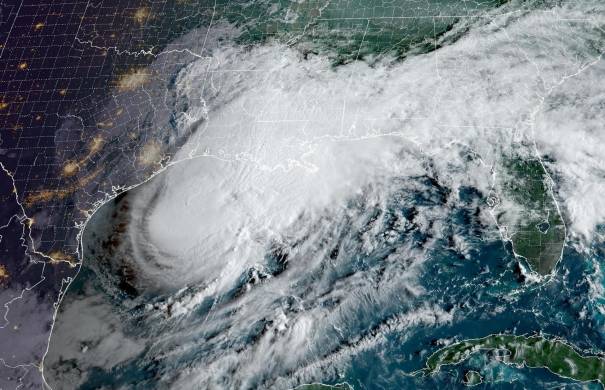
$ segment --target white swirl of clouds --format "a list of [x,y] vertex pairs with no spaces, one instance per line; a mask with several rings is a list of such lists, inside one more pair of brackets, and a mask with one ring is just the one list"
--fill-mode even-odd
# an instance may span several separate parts
[[[334,68],[319,55],[303,60],[296,50],[274,43],[243,50],[239,48],[215,48],[212,56],[189,64],[177,77],[179,99],[189,103],[179,118],[180,127],[194,127],[194,134],[173,160],[180,162],[146,185],[132,192],[127,248],[139,277],[139,287],[175,295],[169,301],[173,317],[167,320],[152,308],[142,316],[155,325],[141,337],[147,346],[144,357],[169,362],[196,355],[185,369],[164,372],[163,380],[175,388],[253,388],[260,385],[277,388],[318,376],[378,339],[383,332],[416,323],[431,324],[452,320],[452,314],[438,307],[411,305],[412,299],[425,293],[417,281],[418,270],[430,254],[431,240],[420,248],[405,243],[387,257],[377,280],[372,272],[354,272],[356,258],[328,253],[336,241],[343,252],[370,254],[390,239],[381,230],[389,201],[401,191],[430,191],[411,178],[429,174],[450,190],[469,184],[487,195],[503,155],[518,147],[552,158],[548,166],[556,174],[558,194],[573,235],[590,241],[596,225],[605,221],[603,166],[603,93],[600,87],[605,71],[601,58],[605,4],[580,2],[549,9],[494,15],[492,20],[470,30],[462,39],[435,52],[398,62],[354,63]],[[438,236],[447,220],[448,208],[457,201],[453,190],[440,206],[423,208],[415,222],[428,237]],[[287,268],[272,275],[266,251],[288,247]],[[375,209],[382,210],[373,229],[364,230]],[[200,317],[194,314],[210,301],[212,309]],[[482,163],[468,163],[468,152],[480,157]],[[242,285],[242,274],[250,278]]]

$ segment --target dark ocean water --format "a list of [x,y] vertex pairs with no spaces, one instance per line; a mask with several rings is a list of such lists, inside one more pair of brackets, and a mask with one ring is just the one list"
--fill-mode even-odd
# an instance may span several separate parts
[[599,383],[579,383],[561,378],[542,368],[520,368],[496,362],[489,354],[476,356],[459,365],[442,367],[440,374],[430,377],[403,375],[422,368],[427,357],[438,348],[440,340],[459,340],[483,337],[495,333],[532,334],[541,333],[562,338],[583,349],[600,352],[605,345],[602,328],[603,316],[591,298],[587,281],[593,274],[592,261],[603,262],[602,258],[589,259],[570,248],[566,249],[553,279],[543,284],[530,286],[520,283],[514,273],[506,269],[506,262],[513,263],[510,253],[499,243],[487,243],[477,248],[470,261],[457,261],[446,254],[433,262],[422,279],[431,296],[443,305],[458,308],[452,324],[427,328],[408,329],[404,334],[392,334],[384,348],[362,353],[354,358],[344,379],[357,388],[377,389],[384,388],[465,388],[462,379],[467,370],[479,371],[486,381],[478,388],[511,389],[559,388],[603,388]]
[[[345,361],[332,368],[328,363],[317,380],[328,384],[346,381],[357,389],[446,389],[464,388],[463,379],[466,370],[479,371],[485,381],[478,388],[511,389],[559,388],[600,388],[599,384],[581,384],[559,377],[542,368],[529,369],[501,364],[488,354],[478,354],[460,365],[443,367],[439,373],[430,377],[410,374],[422,368],[430,353],[451,342],[498,333],[530,334],[541,333],[562,338],[583,350],[598,351],[605,349],[603,328],[604,320],[599,304],[591,294],[591,283],[601,283],[597,269],[605,260],[598,246],[584,254],[567,247],[553,277],[547,281],[537,283],[526,280],[520,271],[509,244],[503,242],[478,218],[485,198],[473,188],[462,188],[455,197],[458,201],[447,203],[453,194],[434,180],[424,177],[412,179],[417,185],[393,192],[386,208],[374,208],[360,199],[351,200],[350,207],[357,210],[354,217],[365,221],[358,230],[345,224],[334,237],[325,239],[324,245],[332,245],[334,240],[341,240],[339,257],[341,266],[331,270],[333,283],[346,283],[349,276],[360,272],[377,280],[378,289],[387,263],[393,261],[393,253],[402,248],[420,249],[425,258],[417,279],[425,292],[417,296],[401,290],[403,299],[375,309],[370,320],[367,312],[359,313],[359,321],[345,324],[340,347],[324,350],[322,359],[347,350]],[[184,318],[159,322],[150,317],[148,308],[195,290],[197,286],[189,286],[178,293],[165,295],[142,292],[135,296],[120,288],[119,278],[100,262],[95,262],[100,253],[89,253],[87,262],[68,292],[67,302],[93,293],[100,295],[125,325],[126,332],[152,341],[138,357],[111,369],[93,366],[81,388],[88,389],[122,385],[131,388],[146,388],[157,386],[160,377],[167,384],[176,372],[211,358],[218,351],[205,347],[204,339],[212,339],[201,320],[211,312],[216,302],[214,297],[203,300]],[[384,326],[390,320],[424,305],[439,308],[452,316],[452,321],[410,324],[402,328]],[[199,336],[199,349],[188,349],[179,355],[174,353],[175,345],[154,343],[158,338],[188,332],[187,339]],[[377,235],[385,238],[368,253],[354,242],[363,230],[376,223],[378,214],[382,225]],[[248,333],[224,348],[246,348],[258,341],[260,332],[258,323],[251,323]],[[439,229],[422,228],[416,222],[427,210],[447,210],[428,224],[441,222]],[[84,248],[94,248],[104,234],[88,227]],[[280,276],[280,253],[273,249],[267,254],[275,278]],[[241,276],[240,283],[225,300],[236,299],[243,285],[252,283],[249,274]],[[404,227],[394,222],[394,215],[403,215],[409,223]],[[467,246],[462,251],[455,245],[456,237],[463,239]],[[362,340],[380,340],[367,347],[358,348]],[[257,388],[264,388],[272,380],[257,381]],[[107,217],[113,205],[107,204],[108,212],[98,214],[98,218]],[[308,288],[313,288],[313,281],[306,281]]]

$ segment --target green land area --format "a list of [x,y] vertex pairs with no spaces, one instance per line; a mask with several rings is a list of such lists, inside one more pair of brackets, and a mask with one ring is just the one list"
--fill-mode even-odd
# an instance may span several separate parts
[[[487,14],[507,4],[509,0],[462,1],[458,0],[402,1],[380,0],[231,0],[176,0],[161,7],[162,18],[157,17],[155,6],[145,24],[145,44],[155,56],[170,42],[196,28],[211,26],[229,26],[230,36],[237,44],[252,45],[272,40],[297,48],[306,55],[315,53],[327,56],[335,66],[360,59],[372,60],[384,57],[402,59],[415,54],[430,52],[457,40],[467,31],[470,25],[479,21],[489,21]],[[96,41],[100,35],[91,30],[89,36]],[[115,43],[112,38],[102,46],[112,47]],[[141,26],[135,22],[136,29]]]
[[550,340],[541,336],[490,335],[484,338],[467,340],[453,344],[435,352],[427,360],[426,367],[422,372],[429,375],[436,373],[442,366],[458,364],[466,360],[473,354],[493,352],[501,362],[509,364],[523,365],[532,368],[543,367],[560,376],[583,382],[598,381],[605,385],[605,358],[597,356],[582,355],[576,349],[560,340]]
[[515,254],[524,257],[532,270],[542,275],[550,274],[560,258],[565,241],[566,232],[564,223],[556,203],[552,189],[552,183],[541,161],[537,159],[529,159],[515,158],[506,161],[504,165],[504,171],[499,180],[500,195],[502,200],[510,203],[502,202],[498,207],[497,221],[499,225],[506,226],[508,238],[511,240]]
[[300,47],[304,51],[325,54],[332,58],[336,65],[371,56],[389,55],[399,58],[412,54],[429,52],[457,38],[460,34],[453,32],[454,26],[482,17],[485,13],[506,3],[504,0],[489,0],[471,3],[452,0],[431,1],[422,3],[410,2],[396,2],[381,0],[312,0],[306,1],[270,0],[251,2],[249,1],[219,1],[220,6],[215,7],[216,18],[221,18],[234,24],[242,32],[237,41],[244,44],[255,43],[272,38],[290,45]]

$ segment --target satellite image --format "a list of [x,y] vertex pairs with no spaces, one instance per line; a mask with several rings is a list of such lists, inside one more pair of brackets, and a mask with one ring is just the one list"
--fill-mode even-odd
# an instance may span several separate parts
[[605,0],[0,0],[0,389],[191,389],[228,390],[541,389],[604,390],[605,384]]

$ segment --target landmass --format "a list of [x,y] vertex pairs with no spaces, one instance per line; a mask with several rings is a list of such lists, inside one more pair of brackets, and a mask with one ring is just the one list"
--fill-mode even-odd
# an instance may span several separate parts
[[549,339],[542,336],[523,336],[496,334],[483,338],[466,340],[450,345],[435,352],[427,360],[426,367],[422,372],[427,375],[431,375],[439,371],[442,366],[459,364],[466,360],[475,353],[493,353],[496,359],[506,364],[511,364],[533,368],[542,367],[561,377],[583,382],[597,381],[605,385],[605,358],[601,356],[584,355],[577,351],[576,348],[559,339]]
[[497,176],[497,186],[499,190],[499,196],[498,203],[494,207],[497,222],[505,239],[511,241],[515,255],[523,257],[532,271],[536,272],[541,275],[548,275],[553,271],[561,255],[566,235],[566,228],[552,191],[552,181],[541,160],[534,158],[524,158],[517,157],[505,160],[503,172]]

